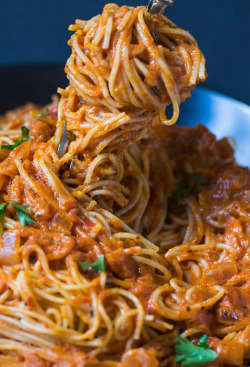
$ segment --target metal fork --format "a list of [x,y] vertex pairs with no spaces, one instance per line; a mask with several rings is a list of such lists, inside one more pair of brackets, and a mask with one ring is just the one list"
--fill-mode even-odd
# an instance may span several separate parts
[[175,0],[149,0],[148,6],[147,7],[147,11],[152,14],[157,14],[163,12],[167,6],[169,6],[173,5],[174,1]]

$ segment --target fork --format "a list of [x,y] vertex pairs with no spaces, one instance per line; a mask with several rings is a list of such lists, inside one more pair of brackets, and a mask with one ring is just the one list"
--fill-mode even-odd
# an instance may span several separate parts
[[163,12],[167,6],[169,6],[173,5],[174,0],[149,0],[148,6],[147,7],[147,11],[152,14],[157,14]]

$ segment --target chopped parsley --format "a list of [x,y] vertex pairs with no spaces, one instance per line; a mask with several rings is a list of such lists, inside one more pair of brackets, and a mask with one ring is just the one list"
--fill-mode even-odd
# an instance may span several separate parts
[[5,212],[7,207],[9,204],[7,203],[0,205],[0,218],[2,218]]
[[47,108],[43,108],[45,109],[41,109],[38,113],[43,115],[49,111],[49,109]]
[[201,367],[213,361],[217,358],[217,353],[209,348],[207,344],[207,335],[203,335],[200,339],[197,346],[190,342],[186,337],[182,339],[179,335],[177,338],[179,342],[175,347],[175,351],[179,355],[175,360],[177,363],[180,362],[182,367]]
[[16,210],[16,212],[23,227],[26,226],[26,222],[34,223],[33,222],[35,221],[26,215],[31,213],[26,210],[26,208],[30,206],[28,205],[19,205],[17,202],[13,201],[10,203]]
[[23,126],[22,125],[21,130],[22,136],[20,140],[16,141],[13,145],[3,145],[1,146],[1,150],[6,149],[12,151],[18,146],[30,139],[29,133],[29,129],[27,127]]
[[2,218],[9,204],[11,204],[16,210],[16,212],[23,227],[26,225],[26,221],[27,222],[33,223],[35,221],[26,215],[29,214],[31,214],[25,209],[30,206],[28,205],[19,205],[17,202],[13,201],[11,203],[7,203],[0,205],[0,218]]
[[173,200],[175,204],[185,204],[185,199],[192,195],[195,195],[199,193],[202,189],[202,178],[200,175],[183,171],[178,169],[177,173],[178,181],[174,191],[172,195],[172,200]]
[[102,272],[106,272],[105,266],[104,263],[104,255],[101,255],[97,261],[91,264],[85,263],[79,260],[75,260],[81,267],[84,271],[88,270],[90,267],[95,273]]
[[5,212],[8,205],[8,203],[6,203],[1,205],[0,206],[0,235],[4,234],[3,233],[3,222],[2,218],[3,218]]

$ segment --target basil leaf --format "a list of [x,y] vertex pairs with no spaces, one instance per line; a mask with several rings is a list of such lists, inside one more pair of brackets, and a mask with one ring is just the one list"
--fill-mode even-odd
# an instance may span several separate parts
[[21,128],[22,136],[23,139],[29,139],[29,130],[26,126],[22,126]]
[[209,363],[213,361],[217,358],[217,353],[209,348],[206,342],[208,337],[204,334],[199,341],[199,345],[197,346],[190,342],[186,337],[182,339],[179,335],[176,339],[180,342],[175,347],[176,353],[180,355],[175,359],[176,363],[181,362],[181,367],[202,367]]
[[15,148],[28,140],[29,140],[29,129],[27,127],[23,126],[22,125],[21,130],[22,136],[20,140],[16,141],[13,145],[3,145],[1,146],[1,150],[6,149],[10,151],[13,151]]
[[31,215],[30,214],[30,212],[25,209],[30,206],[28,205],[19,205],[17,202],[13,201],[10,203],[16,210],[16,212],[18,216],[22,226],[25,227],[27,222],[32,223],[35,221],[26,215],[27,214]]
[[2,218],[5,212],[8,205],[8,203],[6,203],[1,205],[0,206],[0,218]]
[[78,263],[84,271],[88,270],[90,267],[95,273],[102,272],[106,272],[104,261],[104,255],[101,255],[97,261],[91,264],[88,264],[83,262],[79,260],[73,260]]
[[44,114],[48,112],[49,111],[48,108],[43,108],[45,109],[41,109],[38,113],[43,115]]

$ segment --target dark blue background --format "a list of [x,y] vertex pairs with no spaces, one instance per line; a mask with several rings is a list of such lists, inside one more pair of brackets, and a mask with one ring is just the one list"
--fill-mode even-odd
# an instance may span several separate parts
[[[249,34],[250,12],[250,0],[175,0],[175,5],[167,10],[166,15],[170,18],[179,26],[190,31],[196,38],[207,59],[207,67],[209,75],[206,86],[246,102],[250,104],[250,49]],[[2,0],[0,16],[0,62],[2,66],[8,65],[33,63],[64,64],[70,52],[70,48],[66,44],[71,34],[67,30],[69,24],[73,23],[76,18],[88,19],[101,11],[107,0],[45,0],[41,1],[35,0]],[[117,0],[116,3],[136,6],[146,4],[146,0]],[[4,75],[6,75],[6,68],[2,68]]]

